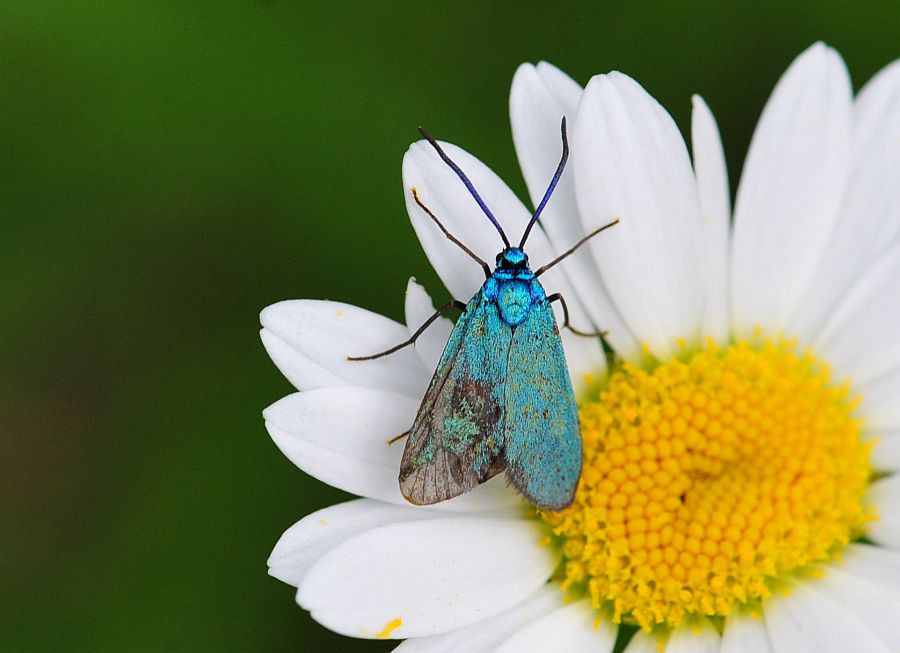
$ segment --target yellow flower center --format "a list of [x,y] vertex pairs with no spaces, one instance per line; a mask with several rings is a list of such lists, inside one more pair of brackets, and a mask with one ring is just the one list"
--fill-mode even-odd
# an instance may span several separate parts
[[573,504],[562,512],[541,514],[562,543],[563,560],[560,574],[564,590],[588,592],[596,608],[611,607],[613,621],[634,623],[649,631],[656,624],[678,625],[690,614],[726,616],[736,603],[752,603],[768,595],[777,579],[809,563],[826,560],[859,534],[871,515],[861,501],[870,478],[869,445],[863,442],[847,386],[830,385],[828,369],[812,356],[797,354],[792,342],[762,340],[756,343],[740,342],[723,349],[710,343],[705,349],[646,371],[627,364],[614,371],[597,399],[581,405],[584,457],[582,476]]

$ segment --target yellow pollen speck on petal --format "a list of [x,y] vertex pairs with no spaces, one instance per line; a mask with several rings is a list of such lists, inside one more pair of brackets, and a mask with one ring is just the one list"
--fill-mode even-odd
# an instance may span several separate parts
[[613,371],[603,389],[580,406],[584,454],[582,477],[572,505],[562,511],[540,514],[551,527],[564,558],[557,573],[563,590],[589,595],[595,608],[610,611],[613,621],[633,623],[648,631],[658,625],[679,626],[692,615],[724,617],[739,603],[754,611],[760,599],[782,589],[778,580],[809,565],[835,558],[874,516],[862,500],[870,478],[870,442],[863,442],[849,387],[830,384],[828,368],[808,353],[797,353],[793,342],[758,338],[720,347],[710,340],[704,349],[646,370],[626,363]]
[[402,618],[399,617],[394,619],[387,623],[384,629],[374,636],[378,639],[386,639],[390,637],[394,631],[402,625]]

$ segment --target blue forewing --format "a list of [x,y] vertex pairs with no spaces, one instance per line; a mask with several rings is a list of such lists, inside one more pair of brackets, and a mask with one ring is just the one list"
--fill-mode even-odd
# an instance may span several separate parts
[[554,313],[548,301],[544,299],[532,304],[527,319],[514,330],[508,362],[506,385],[506,446],[504,455],[507,463],[507,477],[529,501],[543,508],[560,509],[571,503],[580,476],[582,460],[581,432],[576,402]]

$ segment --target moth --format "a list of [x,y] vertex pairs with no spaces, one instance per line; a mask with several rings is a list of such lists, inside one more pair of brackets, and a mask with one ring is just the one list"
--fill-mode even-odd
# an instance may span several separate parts
[[452,235],[412,189],[415,202],[453,243],[484,268],[485,282],[468,303],[453,300],[434,313],[407,341],[379,354],[349,358],[353,360],[371,360],[409,346],[441,315],[455,306],[461,311],[408,435],[400,466],[399,483],[403,496],[413,504],[427,505],[453,498],[505,471],[507,480],[531,503],[543,510],[559,510],[571,504],[580,477],[582,450],[578,411],[552,302],[561,302],[565,327],[584,337],[602,336],[579,331],[569,324],[569,310],[561,294],[546,295],[538,277],[618,220],[596,229],[548,264],[533,271],[523,247],[565,169],[569,151],[565,117],[561,123],[563,152],[560,162],[518,245],[514,246],[467,176],[424,129],[419,131],[462,182],[498,232],[504,244],[493,268]]

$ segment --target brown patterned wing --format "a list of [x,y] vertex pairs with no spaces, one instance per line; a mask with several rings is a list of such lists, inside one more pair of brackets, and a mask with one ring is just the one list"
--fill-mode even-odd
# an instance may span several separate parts
[[478,293],[470,302],[455,326],[415,419],[401,460],[399,483],[404,497],[413,504],[426,505],[446,500],[468,491],[491,478],[504,469],[505,381],[512,330],[500,318],[496,305]]

